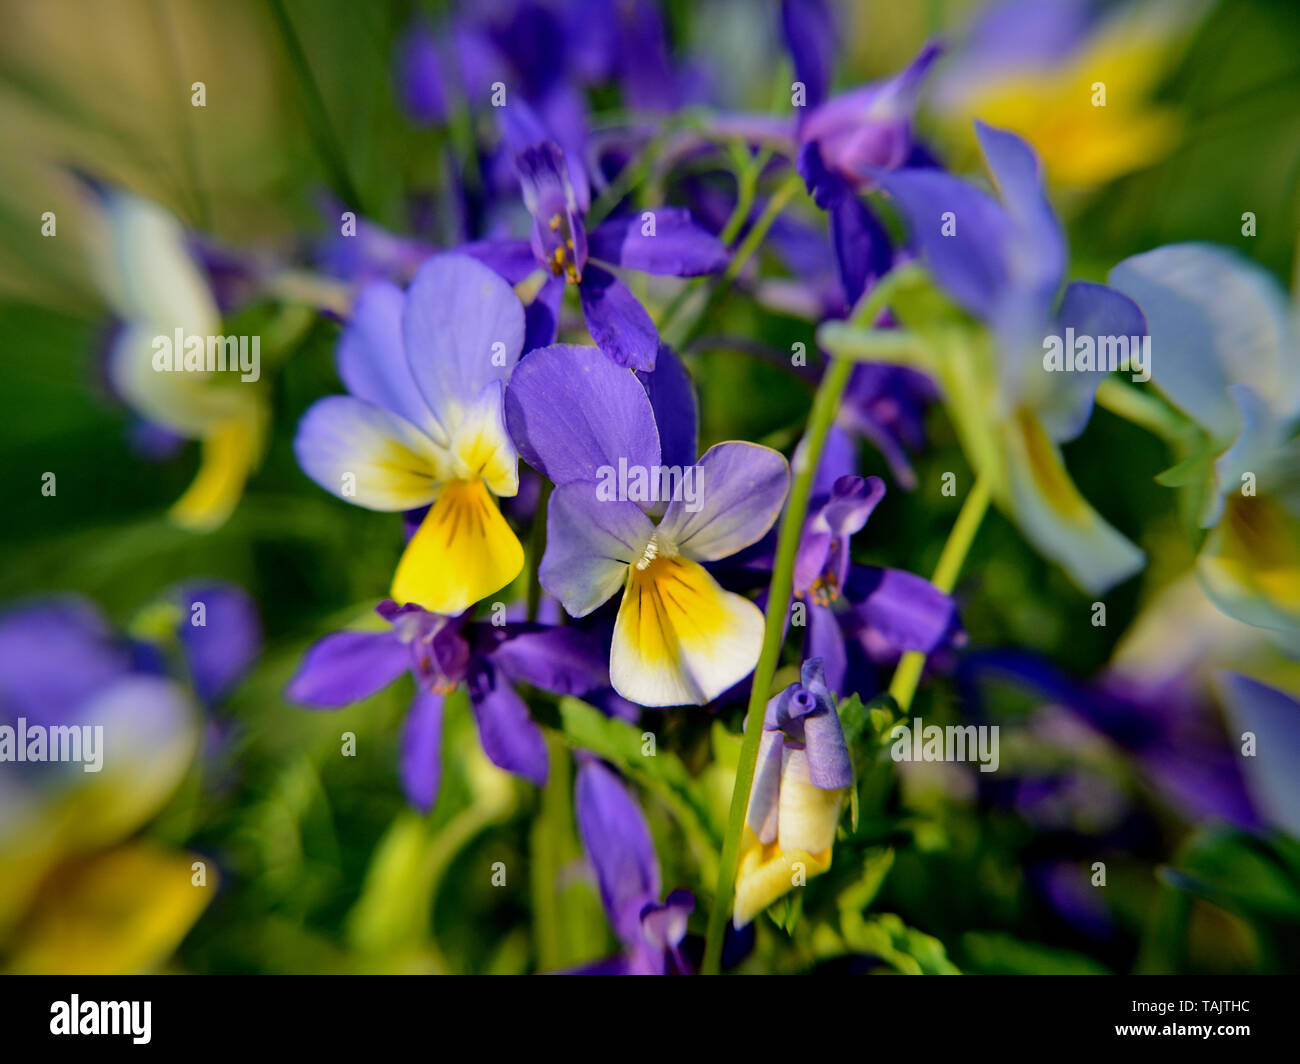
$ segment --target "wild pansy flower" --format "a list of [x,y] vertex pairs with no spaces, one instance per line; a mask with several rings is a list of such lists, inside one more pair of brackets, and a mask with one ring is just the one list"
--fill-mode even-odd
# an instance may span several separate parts
[[1300,649],[1300,440],[1295,435],[1300,412],[1300,303],[1291,299],[1271,274],[1229,249],[1196,243],[1167,246],[1129,258],[1111,270],[1110,282],[1137,302],[1146,316],[1155,350],[1169,355],[1153,359],[1152,380],[1164,395],[1203,430],[1208,439],[1195,471],[1183,479],[1202,486],[1201,526],[1210,530],[1197,557],[1197,571],[1211,599],[1231,617],[1275,631],[1287,645]]
[[186,232],[178,220],[159,204],[121,188],[93,185],[93,194],[103,229],[89,247],[99,285],[121,323],[110,348],[108,370],[113,389],[137,413],[176,436],[201,442],[202,458],[194,481],[169,512],[178,525],[203,532],[224,523],[238,502],[248,476],[263,454],[268,414],[265,386],[242,372],[238,357],[228,372],[183,366],[189,351],[168,349],[176,364],[160,368],[158,338],[164,338],[169,346],[178,334],[205,343],[205,355],[213,351],[213,337],[222,337],[222,320],[214,294],[190,250]]
[[1052,182],[1081,186],[1098,185],[1155,162],[1167,153],[1181,132],[1181,118],[1173,109],[1153,101],[1154,90],[1179,56],[1187,37],[1208,6],[1202,3],[1135,2],[1112,6],[1104,15],[1102,5],[1082,0],[1042,3],[1037,0],[1010,0],[983,9],[965,40],[938,74],[932,99],[934,112],[951,122],[955,133],[966,138],[973,118],[1023,136],[1041,154]]
[[793,580],[794,598],[805,606],[807,630],[805,655],[822,661],[824,680],[831,690],[844,693],[865,688],[872,680],[869,662],[894,660],[907,650],[931,653],[962,638],[955,602],[924,578],[902,570],[853,564],[849,555],[852,536],[862,529],[886,491],[881,478],[853,476],[851,455],[834,449],[823,454],[795,560]]
[[[584,617],[623,588],[610,655],[610,679],[621,696],[644,706],[704,704],[750,673],[757,662],[763,634],[763,615],[751,601],[722,589],[702,564],[726,558],[760,539],[774,522],[787,493],[789,474],[785,458],[772,449],[744,442],[718,443],[696,461],[695,402],[688,376],[667,347],[645,386],[594,348],[558,345],[533,352],[519,366],[507,392],[507,419],[523,459],[558,485],[549,502],[547,545],[539,570],[540,583],[573,617]],[[682,489],[694,483],[694,499]]]
[[517,456],[503,422],[503,387],[523,349],[524,309],[506,283],[485,265],[465,255],[447,254],[432,258],[419,269],[405,293],[386,281],[369,284],[361,293],[338,347],[338,373],[351,394],[318,400],[303,416],[294,444],[300,466],[317,484],[339,497],[375,511],[408,511],[429,505],[429,511],[406,547],[393,578],[391,596],[400,603],[415,603],[434,613],[456,614],[510,583],[523,568],[523,549],[492,496],[513,496],[518,488]]
[[587,327],[596,346],[618,365],[642,371],[653,371],[659,346],[658,332],[644,307],[611,269],[618,267],[659,275],[693,277],[722,271],[727,261],[727,251],[718,238],[696,224],[686,208],[666,207],[610,218],[588,233],[584,225],[590,198],[583,161],[560,147],[526,105],[516,101],[507,108],[504,126],[514,157],[524,201],[532,220],[530,241],[490,240],[466,246],[463,250],[484,260],[511,283],[535,292],[529,308],[529,347],[552,344],[556,338],[565,282],[576,286]]
[[[1091,413],[1093,394],[1105,371],[1048,372],[1044,341],[1053,336],[1124,337],[1126,349],[1147,333],[1141,313],[1129,297],[1097,283],[1071,282],[1057,301],[1067,259],[1064,237],[1047,199],[1036,158],[1026,144],[1014,135],[977,124],[977,134],[1000,195],[998,199],[955,177],[930,168],[877,171],[877,180],[906,218],[932,278],[962,309],[988,325],[985,331],[942,311],[935,293],[901,295],[890,304],[904,326],[919,342],[897,357],[928,373],[938,382],[970,463],[987,482],[993,498],[1041,553],[1060,564],[1084,588],[1097,594],[1133,574],[1144,564],[1144,554],[1093,510],[1068,477],[1058,445],[1081,434]],[[851,349],[861,333],[838,323],[827,323],[818,335],[826,347]]]
[[[116,634],[92,602],[69,596],[20,604],[0,617],[0,723],[13,738],[0,738],[5,757],[0,767],[0,938],[12,969],[27,972],[138,972],[152,969],[169,956],[213,896],[216,875],[209,861],[207,882],[195,886],[191,867],[197,856],[129,837],[159,812],[186,775],[200,743],[200,714],[194,700],[180,684],[155,670],[156,656]],[[81,760],[33,760],[35,734],[48,736],[42,747],[48,756],[56,727],[81,739],[67,747]],[[23,762],[4,743],[26,736]]]
[[441,775],[441,741],[445,696],[459,687],[467,691],[485,755],[497,766],[542,786],[549,767],[544,736],[512,684],[525,683],[554,694],[583,695],[609,684],[603,649],[588,635],[576,630],[521,623],[502,626],[430,613],[417,606],[385,601],[375,609],[392,627],[386,631],[340,631],[327,636],[310,647],[285,693],[292,701],[322,709],[337,708],[368,697],[410,670],[417,687],[401,736],[400,775],[409,802],[427,812],[436,801]]
[[887,232],[857,194],[874,186],[873,171],[920,163],[925,157],[913,140],[912,121],[921,85],[942,48],[928,43],[906,68],[887,80],[863,85],[827,99],[837,42],[829,12],[819,3],[783,3],[782,27],[794,61],[797,81],[805,87],[806,107],[800,110],[796,127],[797,167],[817,205],[829,214],[832,242],[848,307],[856,304],[870,281],[887,270],[891,259]]
[[828,870],[840,816],[853,779],[853,769],[839,717],[826,682],[821,659],[813,658],[802,664],[801,679],[770,700],[766,708],[756,770],[743,831],[733,910],[733,925],[741,928],[795,885],[801,871],[805,879]]
[[674,890],[661,902],[660,872],[651,836],[643,814],[616,774],[603,763],[584,754],[577,776],[575,791],[575,812],[578,830],[597,879],[601,900],[615,933],[625,947],[622,955],[580,970],[586,974],[689,974],[690,968],[680,951],[689,916],[694,908],[694,896],[686,890]]

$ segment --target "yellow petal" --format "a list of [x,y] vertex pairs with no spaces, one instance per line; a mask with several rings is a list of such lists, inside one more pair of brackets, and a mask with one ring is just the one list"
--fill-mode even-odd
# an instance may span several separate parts
[[194,886],[194,855],[166,850],[142,841],[60,866],[45,884],[39,901],[24,923],[8,967],[13,972],[47,974],[135,974],[153,970],[173,953],[215,893],[216,871],[211,862],[204,862],[205,885]]
[[444,487],[405,550],[394,577],[391,595],[399,603],[415,603],[435,613],[456,614],[509,584],[524,567],[524,550],[481,480],[450,482]]
[[1042,555],[1060,564],[1083,589],[1099,594],[1139,570],[1145,562],[1144,553],[1102,518],[1081,495],[1066,470],[1059,449],[1033,414],[1023,409],[1001,426],[1008,484],[1000,502],[1007,507],[1020,530]]
[[1274,499],[1266,495],[1251,497],[1229,494],[1221,520],[1208,537],[1198,558],[1198,571],[1212,600],[1230,615],[1248,623],[1270,628],[1300,630],[1300,522]]
[[229,516],[241,497],[248,475],[260,457],[262,446],[261,426],[255,418],[223,422],[203,438],[201,463],[195,479],[169,512],[172,520],[182,527],[195,531],[208,531],[222,524]]
[[745,826],[733,905],[733,925],[738,928],[745,926],[767,907],[797,886],[801,886],[810,878],[827,870],[831,862],[831,849],[815,854],[799,850],[783,851],[777,842],[763,846],[750,828]]
[[612,686],[624,697],[647,707],[706,703],[749,674],[757,664],[763,636],[763,615],[752,602],[734,593],[724,591],[701,565],[680,556],[659,556],[644,569],[631,567],[616,622],[611,650],[610,671]]

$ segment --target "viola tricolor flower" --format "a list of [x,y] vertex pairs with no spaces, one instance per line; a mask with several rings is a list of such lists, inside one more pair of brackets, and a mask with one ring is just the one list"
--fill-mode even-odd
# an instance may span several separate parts
[[936,79],[932,100],[934,112],[950,123],[953,130],[966,138],[973,118],[1021,135],[1042,155],[1052,181],[1075,186],[1099,185],[1158,161],[1176,143],[1183,122],[1175,110],[1152,99],[1161,78],[1174,66],[1191,32],[1209,5],[1196,2],[1173,4],[1137,2],[1105,6],[1088,0],[1003,0],[981,10],[974,24]]
[[[203,884],[192,882],[194,855],[130,837],[159,813],[185,777],[201,742],[201,720],[197,702],[181,684],[159,671],[155,649],[118,636],[92,602],[68,595],[23,604],[0,616],[0,881],[0,942],[14,970],[53,973],[119,973],[151,970],[170,955],[215,893],[215,869]],[[81,739],[69,748],[81,759],[53,762],[52,737],[36,757],[33,736],[53,736],[55,728]],[[10,746],[20,737],[27,739],[22,753]]]
[[806,656],[823,661],[824,679],[831,690],[844,693],[867,687],[873,678],[867,662],[896,660],[905,651],[920,651],[928,654],[962,639],[955,602],[924,578],[902,570],[852,564],[849,553],[852,536],[862,529],[886,490],[879,477],[861,477],[839,471],[848,465],[833,450],[823,456],[794,564],[793,594],[807,609]]
[[1162,247],[1125,260],[1110,272],[1110,283],[1139,303],[1148,323],[1154,349],[1172,354],[1152,360],[1152,381],[1170,401],[1205,431],[1207,442],[1201,475],[1188,478],[1203,488],[1200,526],[1210,530],[1197,557],[1197,568],[1208,594],[1224,613],[1273,631],[1294,649],[1300,649],[1300,490],[1294,473],[1300,466],[1300,442],[1294,434],[1300,413],[1300,301],[1290,300],[1273,275],[1231,250],[1206,244],[1190,243]]
[[[790,471],[784,457],[772,449],[740,441],[716,444],[696,462],[695,404],[688,376],[667,347],[661,352],[659,368],[643,383],[592,348],[558,345],[532,352],[513,375],[507,397],[507,418],[522,458],[557,485],[549,503],[547,545],[539,570],[540,583],[573,617],[584,617],[623,588],[610,655],[610,682],[621,696],[646,707],[706,703],[751,672],[758,660],[764,623],[762,614],[750,600],[723,590],[702,564],[729,557],[760,539],[773,523],[786,496]],[[626,498],[608,497],[609,471],[633,469],[644,486],[692,475],[700,494],[693,505],[676,492],[671,499],[628,490]]]
[[[879,170],[874,177],[907,219],[926,266],[937,283],[964,310],[988,325],[987,333],[937,318],[932,303],[910,315],[896,300],[893,307],[902,324],[922,341],[908,357],[939,384],[970,462],[989,483],[993,497],[1039,551],[1065,568],[1080,586],[1097,594],[1133,574],[1144,565],[1144,554],[1091,508],[1068,476],[1058,446],[1082,433],[1090,416],[1094,392],[1105,371],[1048,372],[1044,364],[1044,340],[1050,336],[1122,337],[1136,341],[1147,334],[1141,312],[1129,297],[1103,285],[1074,281],[1057,300],[1066,264],[1065,239],[1045,194],[1038,160],[1025,143],[1013,135],[977,124],[977,134],[1000,195],[998,199],[955,177],[932,169]],[[818,334],[829,348],[852,348],[854,329],[830,322]]]
[[653,371],[660,341],[652,319],[628,287],[610,271],[614,266],[664,276],[693,277],[720,272],[727,264],[727,251],[718,238],[696,224],[685,208],[667,207],[611,218],[587,233],[584,218],[590,204],[584,164],[558,145],[524,103],[515,102],[506,111],[507,140],[513,150],[524,201],[532,220],[530,241],[491,240],[465,246],[463,250],[485,261],[510,282],[535,293],[529,308],[529,348],[555,342],[565,282],[576,285],[586,323],[595,344],[618,365],[642,371]]
[[616,774],[603,763],[584,754],[578,773],[575,791],[575,809],[578,831],[597,878],[601,900],[615,933],[624,945],[623,955],[581,970],[585,974],[688,974],[691,969],[679,950],[694,903],[694,896],[686,890],[673,890],[662,903],[659,867],[645,817]]
[[912,121],[921,85],[942,48],[928,43],[906,68],[887,80],[858,87],[827,99],[836,42],[828,13],[820,3],[782,5],[783,30],[794,61],[797,79],[805,86],[807,108],[801,112],[796,127],[797,167],[816,203],[829,214],[832,242],[848,307],[856,303],[872,280],[887,271],[891,258],[888,233],[858,194],[874,186],[873,171],[922,164],[928,157],[913,140]]
[[[264,384],[232,374],[180,365],[193,339],[206,343],[205,354],[213,351],[211,338],[222,336],[222,318],[212,288],[190,249],[187,233],[178,220],[161,205],[124,189],[94,184],[91,194],[103,227],[89,249],[99,287],[121,322],[109,352],[108,373],[115,392],[140,416],[176,437],[201,441],[202,457],[196,478],[168,514],[178,525],[201,532],[215,528],[228,519],[264,449],[268,408]],[[185,351],[175,350],[175,365],[160,371],[158,337],[170,344],[177,333],[186,338]]]
[[765,714],[757,764],[743,832],[733,911],[734,926],[742,927],[794,886],[800,863],[807,878],[828,870],[837,827],[854,773],[838,713],[826,684],[822,661],[816,658],[804,662],[800,679],[769,701]]
[[300,466],[317,484],[341,498],[376,511],[408,511],[429,505],[428,513],[408,543],[393,578],[391,596],[400,603],[415,603],[434,613],[456,614],[510,583],[524,567],[522,546],[492,496],[513,496],[518,488],[517,456],[503,421],[503,390],[525,342],[523,308],[507,284],[485,265],[466,255],[448,254],[432,257],[417,272],[405,294],[389,282],[374,282],[363,290],[338,348],[338,370],[350,394],[318,400],[303,416],[294,445]]
[[291,701],[322,709],[338,708],[371,696],[410,670],[417,688],[401,737],[400,776],[410,803],[427,812],[436,802],[440,781],[444,697],[460,686],[468,693],[485,755],[497,766],[540,785],[546,782],[548,763],[544,736],[512,685],[521,682],[558,695],[582,695],[609,685],[604,653],[591,636],[577,630],[522,623],[501,626],[430,613],[417,606],[385,601],[375,609],[392,627],[386,631],[342,631],[328,635],[310,647],[286,692]]

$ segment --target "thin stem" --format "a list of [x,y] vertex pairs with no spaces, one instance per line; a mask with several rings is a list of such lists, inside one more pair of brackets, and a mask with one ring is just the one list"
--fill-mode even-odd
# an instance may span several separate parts
[[706,948],[702,970],[706,975],[719,972],[725,925],[731,913],[741,838],[756,766],[765,705],[778,662],[785,626],[785,614],[792,594],[794,560],[808,506],[813,480],[827,435],[854,366],[852,362],[832,360],[814,398],[803,446],[796,450],[794,482],[779,532],[776,559],[770,586],[762,652],[754,672],[739,763],[730,806],[729,818],[720,862],[717,888],[708,926]]
[[[990,492],[987,480],[979,476],[965,500],[941,553],[932,578],[932,582],[943,594],[951,594],[963,564],[989,505]],[[909,651],[901,657],[890,685],[889,692],[904,713],[909,708],[920,680],[926,659],[925,652]]]
[[1176,411],[1163,401],[1152,394],[1144,392],[1115,378],[1108,377],[1099,384],[1096,394],[1096,401],[1098,405],[1123,418],[1146,429],[1166,441],[1177,442],[1187,435],[1189,428],[1188,422]]

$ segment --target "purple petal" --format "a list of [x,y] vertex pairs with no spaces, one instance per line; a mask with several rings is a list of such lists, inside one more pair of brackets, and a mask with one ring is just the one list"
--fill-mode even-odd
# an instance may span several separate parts
[[897,569],[853,566],[844,595],[853,606],[853,613],[861,634],[898,652],[915,650],[931,653],[953,637],[958,630],[958,616],[955,602],[922,577]]
[[589,265],[579,286],[580,299],[588,329],[596,346],[618,365],[636,370],[653,371],[659,344],[659,338],[653,322],[644,308],[623,282],[605,270]]
[[506,382],[521,352],[524,338],[523,307],[511,288],[497,273],[473,257],[454,253],[435,256],[419,268],[408,291],[402,326],[406,353],[414,380],[437,420],[446,428],[446,420],[457,408],[472,405],[493,381]]
[[558,485],[579,481],[597,481],[601,466],[617,467],[620,456],[630,465],[654,466],[660,462],[660,445],[650,401],[634,374],[617,368],[595,348],[557,345],[535,351],[520,363],[507,389],[506,416],[510,433],[523,459]]
[[552,494],[548,508],[547,546],[539,570],[539,579],[543,588],[562,603],[567,612],[576,617],[584,616],[606,601],[621,588],[627,576],[628,566],[640,560],[654,530],[652,522],[635,503],[628,501],[603,501],[597,498],[595,484],[579,482],[561,486]]
[[781,0],[781,21],[786,44],[792,56],[796,80],[804,83],[806,103],[810,107],[816,107],[824,101],[830,88],[837,45],[836,30],[832,14],[825,0]]
[[402,101],[409,115],[420,125],[434,125],[445,120],[447,112],[441,70],[436,41],[425,25],[417,22],[408,30],[399,46],[398,67],[398,84]]
[[[1000,205],[988,194],[951,175],[931,169],[908,169],[875,174],[877,181],[907,219],[910,233],[936,280],[963,308],[986,320],[992,317],[1000,295],[1009,281],[1004,255],[1012,236],[1011,221]],[[950,211],[955,216],[955,232],[948,236],[943,235],[944,215]]]
[[286,697],[292,701],[320,708],[335,708],[366,698],[389,684],[413,664],[409,650],[393,632],[360,632],[342,631],[327,636],[310,646],[286,691]]
[[822,659],[824,665],[825,682],[830,689],[843,695],[848,693],[844,687],[848,669],[848,653],[843,632],[837,614],[829,607],[813,602],[806,603],[808,630],[806,657]]
[[[760,445],[734,441],[715,445],[701,457],[696,468],[696,500],[676,499],[670,503],[659,526],[661,534],[676,545],[681,554],[698,561],[713,561],[730,556],[760,539],[773,524],[785,500],[789,482],[789,465],[780,453]],[[699,507],[691,513],[690,506]]]
[[761,843],[767,844],[775,841],[778,832],[779,794],[784,745],[784,735],[778,730],[765,729],[761,737],[756,768],[746,815],[746,822]]
[[810,589],[819,579],[828,578],[835,589],[844,587],[848,563],[849,539],[864,526],[885,493],[884,483],[877,477],[844,476],[837,479],[828,498],[806,524],[796,556],[795,569],[795,588],[802,590]]
[[584,695],[595,689],[609,686],[608,648],[600,643],[594,635],[574,628],[551,628],[522,634],[504,640],[491,654],[491,660],[508,679],[527,683],[542,690],[561,695]]
[[459,253],[467,254],[488,266],[513,286],[521,282],[540,267],[536,257],[529,243],[522,240],[497,240],[493,239],[464,244],[458,248]]
[[803,719],[804,738],[811,780],[814,785],[824,790],[833,790],[850,786],[853,781],[853,771],[850,757],[838,714],[833,704],[828,701]]
[[640,915],[644,905],[659,900],[660,884],[658,863],[644,815],[613,771],[595,759],[585,759],[579,770],[575,790],[575,805],[578,830],[597,877],[602,903],[618,937],[627,944],[639,943],[642,936]]
[[441,772],[441,754],[444,696],[436,692],[420,690],[412,703],[402,730],[400,745],[400,775],[404,792],[412,805],[425,812],[432,808],[438,795]]
[[[1057,315],[1056,330],[1063,341],[1067,330],[1072,328],[1076,337],[1140,337],[1146,335],[1146,322],[1136,303],[1121,293],[1104,285],[1085,282],[1074,282],[1067,286]],[[1063,442],[1073,439],[1083,430],[1090,416],[1095,388],[1106,375],[1104,367],[1094,372],[1081,371],[1059,374],[1046,391],[1046,402],[1038,407],[1039,417],[1052,439]]]
[[81,705],[131,668],[131,661],[125,645],[119,642],[97,607],[88,600],[70,595],[23,604],[0,616],[0,707],[33,720],[70,720]]
[[1013,134],[987,126],[977,121],[975,127],[978,140],[1006,211],[1013,221],[1015,230],[1013,245],[1007,249],[1007,266],[1012,282],[1033,292],[1044,307],[1051,304],[1064,274],[1067,254],[1064,236],[1047,196],[1041,165],[1028,144]]
[[402,317],[406,298],[398,287],[386,281],[377,281],[365,286],[358,296],[351,319],[341,334],[337,355],[339,376],[350,394],[394,413],[432,436],[437,436],[437,424],[417,388],[406,356],[402,335]]
[[717,237],[697,224],[687,208],[661,207],[655,209],[608,220],[590,234],[588,245],[591,258],[622,267],[659,275],[693,277],[720,272],[727,267],[728,251]]
[[1240,745],[1240,733],[1253,732],[1256,742],[1256,755],[1252,758],[1242,758],[1242,764],[1249,791],[1263,814],[1272,824],[1294,836],[1300,837],[1300,777],[1295,770],[1300,755],[1300,703],[1288,693],[1237,673],[1220,672],[1216,677],[1237,736],[1230,738],[1233,745]]
[[526,332],[523,349],[525,353],[554,344],[558,331],[565,284],[561,277],[552,276],[545,281],[532,302],[525,307]]
[[491,667],[485,667],[472,679],[470,686],[471,701],[484,752],[493,764],[541,786],[545,784],[548,772],[548,758],[544,736],[539,726],[532,720],[526,705],[504,677]]
[[888,233],[874,215],[856,196],[849,194],[837,198],[830,208],[831,234],[840,278],[847,306],[852,307],[858,302],[869,283],[883,275],[891,267],[892,251]]
[[[257,607],[250,595],[241,588],[228,584],[208,584],[187,587],[180,592],[180,600],[184,613],[179,630],[179,638],[197,694],[202,701],[209,704],[223,697],[242,678],[262,651],[262,629]],[[203,604],[203,626],[195,626],[194,606]]]
[[660,345],[654,372],[637,374],[649,397],[660,439],[661,461],[663,465],[685,467],[693,463],[698,455],[698,416],[695,392],[689,375],[679,357],[667,345]]

